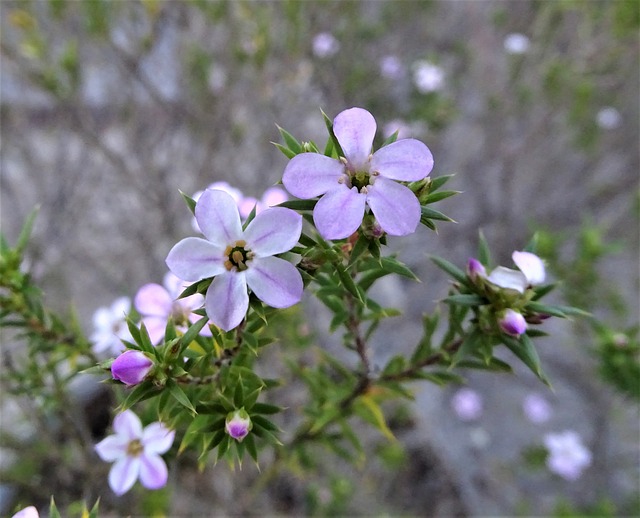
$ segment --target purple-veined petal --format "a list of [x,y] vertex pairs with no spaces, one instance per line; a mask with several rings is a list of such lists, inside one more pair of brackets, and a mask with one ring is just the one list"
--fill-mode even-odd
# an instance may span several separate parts
[[193,237],[189,237],[178,242],[170,251],[166,259],[166,263],[170,270],[181,279],[192,282],[217,275],[226,271],[224,264],[223,257],[224,247],[219,247],[204,239]]
[[345,165],[338,160],[316,153],[302,153],[292,158],[285,168],[282,181],[286,189],[294,196],[304,199],[313,198],[321,195],[337,187],[339,179],[345,175]]
[[140,459],[135,457],[130,457],[128,456],[116,461],[109,472],[108,481],[111,488],[115,494],[119,496],[127,492],[134,484],[140,472]]
[[139,457],[140,463],[140,481],[145,488],[153,490],[161,488],[166,485],[168,477],[168,472],[167,467],[164,461],[159,455],[153,454],[149,454],[145,453]]
[[134,304],[139,313],[143,315],[166,317],[171,314],[172,299],[167,290],[158,284],[154,283],[150,283],[142,286],[138,291],[134,300]]
[[366,201],[366,195],[358,192],[355,187],[350,189],[342,184],[338,189],[334,189],[323,196],[316,205],[313,212],[313,216],[314,222],[320,234],[326,239],[340,239],[348,237],[356,231],[362,222]]
[[284,259],[272,257],[253,258],[248,270],[245,272],[247,284],[260,300],[273,307],[280,308],[288,307],[300,301],[303,290],[303,282],[300,274],[296,267]]
[[368,170],[368,161],[376,131],[377,126],[374,118],[368,111],[361,108],[354,107],[346,110],[336,116],[333,123],[333,130],[336,137],[346,156],[345,157],[354,171],[364,171]]
[[205,306],[208,317],[215,325],[226,331],[228,331],[238,326],[246,314],[248,308],[249,300],[244,272],[231,272],[216,276],[207,291],[205,299]]
[[524,251],[513,251],[512,258],[516,265],[525,276],[529,284],[534,285],[538,285],[544,282],[546,275],[544,263],[538,256],[532,253]]
[[95,451],[102,460],[106,462],[113,462],[121,458],[126,456],[129,439],[121,435],[109,435],[95,445]]
[[523,294],[528,284],[527,280],[522,272],[510,269],[502,266],[498,266],[491,272],[487,278],[489,282],[501,288],[515,290]]
[[114,417],[113,428],[116,434],[124,437],[128,440],[139,439],[142,433],[142,425],[140,420],[134,412],[130,410],[126,410]]
[[242,230],[239,212],[236,202],[231,195],[224,191],[212,189],[207,189],[202,195],[196,204],[195,215],[199,227],[206,238],[219,247],[223,248],[241,238]]
[[407,187],[387,178],[378,177],[373,185],[368,187],[367,202],[379,224],[389,235],[402,236],[415,232],[421,216],[420,204],[414,193]]
[[247,247],[259,257],[269,256],[285,252],[294,247],[300,237],[302,226],[302,216],[290,209],[278,207],[265,210],[259,214],[255,218],[248,226],[244,234],[244,239],[247,243]]
[[160,422],[154,422],[145,427],[143,432],[141,441],[144,447],[145,454],[146,453],[162,454],[169,450],[174,440],[175,435],[175,431],[168,429],[165,425]]
[[415,139],[403,139],[381,148],[374,153],[371,161],[370,172],[379,172],[381,176],[394,180],[409,181],[417,181],[423,179],[430,173],[433,168],[434,162],[432,154],[425,144]]
[[144,324],[149,336],[150,340],[152,344],[156,345],[164,338],[166,326],[170,314],[164,317],[158,316],[146,316],[141,319]]

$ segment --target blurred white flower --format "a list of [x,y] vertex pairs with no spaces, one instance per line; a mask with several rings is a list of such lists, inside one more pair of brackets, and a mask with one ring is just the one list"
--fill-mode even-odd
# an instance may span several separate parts
[[90,340],[93,344],[92,350],[98,355],[116,356],[123,351],[125,347],[121,340],[133,340],[126,322],[126,318],[131,308],[131,300],[127,297],[120,297],[114,301],[110,307],[101,307],[94,313],[93,318],[94,331],[90,336]]
[[210,67],[207,78],[207,83],[210,91],[216,94],[221,92],[225,88],[227,81],[227,75],[223,68],[217,65]]
[[525,54],[529,49],[530,45],[530,41],[528,37],[520,33],[512,33],[507,36],[504,41],[504,48],[507,53],[517,55]]
[[411,138],[412,128],[409,124],[404,121],[400,119],[395,119],[383,125],[383,135],[385,139],[389,138],[392,134],[398,131],[398,139]]
[[393,55],[387,55],[382,58],[379,63],[380,71],[381,75],[386,78],[392,80],[396,80],[402,77],[404,73],[404,67],[401,61],[397,56]]
[[551,433],[544,436],[544,443],[549,453],[546,463],[550,471],[569,481],[574,481],[578,479],[582,473],[591,463],[592,456],[590,451],[584,446],[580,437],[576,432],[569,430],[556,434]]
[[596,120],[597,123],[600,128],[609,130],[614,129],[620,126],[622,119],[620,112],[616,108],[612,107],[604,107],[597,113]]
[[458,418],[464,421],[471,421],[479,419],[481,417],[483,409],[483,404],[482,397],[474,390],[467,388],[462,388],[455,393],[451,401],[451,405]]
[[319,58],[327,58],[336,54],[340,50],[340,45],[338,41],[331,33],[325,32],[320,32],[313,38],[312,49],[314,55]]
[[35,506],[29,506],[19,511],[11,517],[14,518],[39,518],[39,514]]
[[439,66],[425,60],[420,60],[413,63],[413,81],[415,86],[420,93],[428,93],[440,90],[443,88],[445,81],[445,75],[443,69]]
[[538,393],[531,393],[524,398],[523,405],[523,410],[528,420],[535,424],[541,424],[546,422],[550,419],[552,412],[551,407],[547,400]]

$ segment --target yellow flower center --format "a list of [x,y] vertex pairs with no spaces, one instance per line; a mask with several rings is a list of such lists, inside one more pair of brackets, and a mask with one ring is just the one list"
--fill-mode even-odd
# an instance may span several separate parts
[[127,455],[133,457],[138,457],[143,453],[144,449],[143,445],[139,439],[134,439],[128,443],[127,450]]
[[253,258],[253,254],[250,250],[246,249],[246,241],[242,240],[237,240],[234,245],[230,245],[225,249],[224,254],[228,259],[223,264],[229,272],[234,269],[238,271],[244,271],[248,268],[247,263],[249,261]]

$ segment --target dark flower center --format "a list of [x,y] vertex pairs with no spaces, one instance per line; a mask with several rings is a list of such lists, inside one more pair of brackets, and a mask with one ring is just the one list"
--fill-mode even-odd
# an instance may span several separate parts
[[248,267],[246,263],[253,258],[253,254],[250,250],[246,249],[246,241],[242,240],[238,240],[234,245],[229,245],[225,250],[224,254],[228,259],[223,263],[228,271],[235,269],[238,271],[245,271]]
[[143,453],[144,449],[143,445],[139,439],[134,439],[128,443],[127,450],[127,455],[133,457],[137,457]]

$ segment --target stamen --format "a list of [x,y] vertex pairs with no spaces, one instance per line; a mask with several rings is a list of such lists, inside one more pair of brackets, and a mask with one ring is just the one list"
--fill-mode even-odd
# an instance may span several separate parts
[[144,449],[143,445],[139,439],[134,439],[128,443],[127,448],[127,455],[133,457],[137,457],[143,453]]

